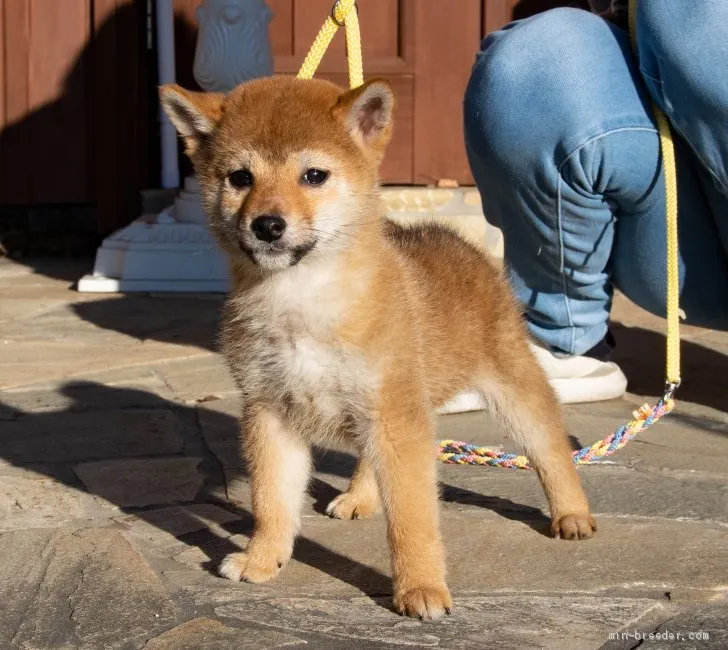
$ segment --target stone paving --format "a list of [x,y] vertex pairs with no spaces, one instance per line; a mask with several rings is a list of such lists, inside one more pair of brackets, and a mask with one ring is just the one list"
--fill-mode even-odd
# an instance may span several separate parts
[[[402,618],[392,612],[388,559],[382,519],[342,522],[321,515],[327,502],[345,487],[354,460],[342,451],[320,451],[305,508],[303,530],[292,561],[276,580],[266,585],[235,584],[215,576],[214,567],[225,554],[245,544],[252,527],[247,480],[238,458],[235,391],[213,345],[220,304],[220,296],[131,295],[117,296],[79,294],[71,287],[91,263],[0,261],[0,648],[272,648],[307,645],[315,649],[420,647],[463,648],[728,648],[728,395],[726,385],[728,334],[686,327],[684,381],[677,412],[630,444],[607,465],[579,469],[600,525],[595,539],[573,544],[546,537],[545,499],[533,473],[474,467],[442,466],[442,520],[456,609],[448,619],[433,624]],[[588,443],[610,433],[636,406],[655,397],[662,384],[662,323],[619,298],[615,312],[618,359],[630,379],[630,392],[623,400],[565,408],[574,444]],[[440,417],[438,436],[511,446],[500,431],[481,413]],[[662,639],[641,641],[634,633],[656,633]],[[690,634],[708,635],[710,639],[688,640]]]

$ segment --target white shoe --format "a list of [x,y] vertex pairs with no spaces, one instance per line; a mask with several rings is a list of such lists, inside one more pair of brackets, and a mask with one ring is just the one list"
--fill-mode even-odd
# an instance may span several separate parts
[[[531,350],[546,374],[549,382],[562,404],[602,401],[621,397],[626,391],[627,379],[617,364],[583,356],[559,357],[537,344],[531,343]],[[486,405],[480,394],[475,391],[464,391],[453,398],[436,412],[441,415],[483,410]]]
[[560,402],[565,404],[604,401],[620,397],[626,392],[627,380],[623,372],[617,364],[583,356],[556,357],[551,351],[531,342],[531,350],[544,371]]

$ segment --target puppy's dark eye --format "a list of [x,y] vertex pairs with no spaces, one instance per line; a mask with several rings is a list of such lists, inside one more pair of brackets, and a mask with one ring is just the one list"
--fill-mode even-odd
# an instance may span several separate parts
[[242,170],[237,170],[231,173],[228,178],[231,185],[238,189],[249,187],[253,185],[253,175],[246,169],[240,169]]
[[308,170],[303,174],[302,179],[304,182],[310,185],[320,185],[324,183],[327,179],[329,175],[329,172],[319,169],[313,168]]

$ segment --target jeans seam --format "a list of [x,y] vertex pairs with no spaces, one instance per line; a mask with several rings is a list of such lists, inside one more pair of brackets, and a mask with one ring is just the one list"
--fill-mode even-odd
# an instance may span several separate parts
[[565,250],[563,233],[562,192],[563,177],[562,170],[565,164],[577,153],[586,146],[605,137],[616,133],[630,131],[643,131],[657,134],[657,130],[651,127],[619,127],[599,134],[588,139],[573,150],[557,165],[557,228],[559,251],[559,271],[561,278],[563,300],[567,317],[570,334],[569,353],[573,353],[575,341],[575,330],[567,290],[567,281],[564,262]]
[[662,80],[657,78],[653,76],[647,72],[641,67],[639,67],[639,71],[643,77],[644,77],[663,88],[663,84]]
[[[704,158],[679,126],[674,120],[669,120],[670,125],[672,130],[680,136],[691,152],[703,166],[708,175],[712,177],[715,182],[722,191],[728,193],[728,187],[714,170],[711,164]],[[641,68],[639,68],[640,73],[647,79],[662,88],[664,88],[662,80],[656,78],[647,73]],[[657,105],[653,98],[653,104]],[[666,101],[664,97],[662,101]]]
[[728,194],[728,188],[711,166],[698,151],[689,138],[687,138],[681,129],[674,122],[670,121],[671,129],[676,132],[687,146],[688,149],[704,167],[704,169],[713,179],[720,189],[721,189]]

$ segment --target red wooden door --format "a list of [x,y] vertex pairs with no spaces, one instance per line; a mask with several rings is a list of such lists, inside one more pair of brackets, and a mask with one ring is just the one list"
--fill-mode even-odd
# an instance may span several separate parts
[[[394,136],[382,170],[384,183],[431,184],[442,178],[452,178],[464,183],[471,182],[463,147],[461,131],[461,102],[471,63],[481,35],[481,0],[459,0],[456,4],[434,0],[363,0],[359,3],[365,74],[365,78],[386,77],[393,85],[398,100]],[[276,71],[284,73],[296,73],[326,15],[331,9],[331,0],[270,0],[275,16],[271,28],[276,57]],[[318,76],[347,85],[344,38],[343,33],[337,36],[322,62]]]
[[[463,147],[461,104],[471,65],[481,37],[483,0],[459,0],[455,3],[438,0],[359,0],[359,12],[363,49],[365,78],[386,77],[393,84],[398,100],[394,137],[383,167],[384,183],[431,184],[442,178],[455,179],[464,184],[472,183]],[[324,20],[331,10],[333,0],[267,0],[274,13],[270,31],[277,73],[295,74]],[[339,30],[316,75],[346,86],[347,80],[343,30]],[[180,81],[189,83],[194,39],[186,26],[178,25],[178,60]],[[188,26],[194,24],[194,11],[200,0],[175,0],[175,7]]]
[[105,234],[139,216],[139,190],[155,182],[148,170],[155,167],[156,134],[148,130],[150,120],[156,121],[156,103],[148,89],[148,80],[154,76],[154,58],[146,39],[147,0],[0,0],[0,206],[94,205],[99,231]]
[[[83,204],[95,206],[99,231],[105,234],[131,221],[139,212],[139,189],[158,183],[158,151],[155,44],[147,32],[154,3],[147,0],[0,0],[0,221],[4,206]],[[511,20],[560,4],[585,4],[578,0],[359,0],[366,77],[389,77],[398,96],[395,135],[383,168],[385,183],[432,184],[445,177],[471,184],[462,138],[461,100],[481,36]],[[331,8],[332,0],[268,0],[275,14],[270,31],[278,73],[296,73],[313,38]],[[193,88],[192,66],[197,33],[195,10],[202,0],[175,0],[177,68],[180,84]],[[319,75],[347,85],[343,33],[338,35],[322,64]]]
[[[63,2],[44,2],[40,0],[0,0],[0,11],[3,15],[0,39],[0,61],[5,69],[0,76],[0,134],[0,193],[6,203],[81,202],[88,200],[89,191],[87,137],[85,125],[88,120],[84,71],[78,67],[80,56],[90,36],[90,9],[88,0],[70,0]],[[74,169],[76,174],[52,173],[61,160],[65,169]],[[68,133],[74,133],[75,141],[69,142]]]

